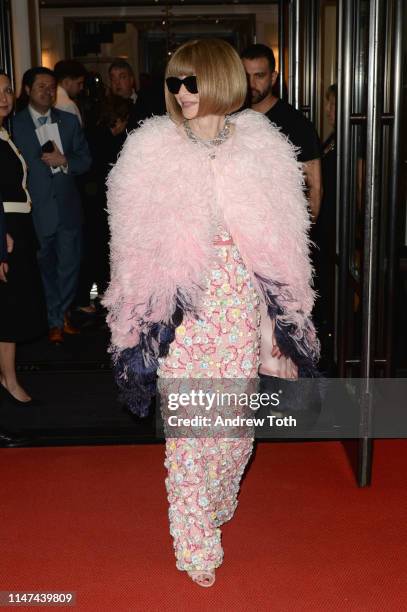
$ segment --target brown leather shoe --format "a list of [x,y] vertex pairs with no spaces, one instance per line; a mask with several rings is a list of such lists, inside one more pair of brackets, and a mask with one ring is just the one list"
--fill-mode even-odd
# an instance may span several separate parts
[[48,337],[50,342],[56,344],[62,344],[64,340],[63,337],[62,329],[58,327],[51,327],[49,331]]
[[75,335],[80,334],[80,329],[72,325],[67,316],[66,317],[65,315],[64,320],[63,332],[69,335]]

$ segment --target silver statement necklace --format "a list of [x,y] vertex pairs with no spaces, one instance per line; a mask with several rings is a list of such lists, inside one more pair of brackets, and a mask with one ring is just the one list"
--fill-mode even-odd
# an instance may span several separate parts
[[227,140],[231,134],[231,121],[229,116],[227,116],[223,127],[218,133],[216,137],[212,139],[207,140],[202,138],[195,134],[192,130],[188,119],[185,119],[183,124],[187,137],[194,142],[202,145],[209,149],[209,156],[212,160],[216,158],[216,153],[215,148],[217,147]]

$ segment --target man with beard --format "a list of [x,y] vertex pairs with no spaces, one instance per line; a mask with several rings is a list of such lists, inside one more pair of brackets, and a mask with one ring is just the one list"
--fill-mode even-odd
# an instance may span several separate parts
[[275,60],[273,52],[270,48],[262,44],[253,44],[246,48],[241,55],[243,64],[247,75],[251,106],[253,110],[261,112],[267,116],[271,122],[278,126],[294,145],[299,148],[298,161],[302,163],[307,187],[307,196],[313,222],[317,219],[319,213],[322,193],[321,166],[320,162],[321,148],[319,139],[313,124],[299,111],[289,104],[274,95],[273,90],[278,74],[275,69]]
[[62,60],[57,62],[54,68],[54,72],[58,83],[55,107],[61,110],[75,115],[82,127],[83,124],[81,113],[75,101],[83,89],[87,72],[85,68],[80,62],[73,60]]

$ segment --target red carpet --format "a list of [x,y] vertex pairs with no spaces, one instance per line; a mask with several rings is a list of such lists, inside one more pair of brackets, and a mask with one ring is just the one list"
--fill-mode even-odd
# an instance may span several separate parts
[[211,589],[201,589],[175,569],[171,540],[168,532],[162,445],[4,449],[0,450],[2,554],[0,590],[77,591],[77,606],[71,609],[99,612],[145,610],[282,611],[322,610],[361,611],[399,611],[407,609],[407,506],[406,475],[407,441],[388,440],[376,442],[373,486],[365,489],[357,488],[344,448],[337,442],[260,444],[242,488],[239,507],[233,520],[223,528],[224,564],[218,571],[216,585]]

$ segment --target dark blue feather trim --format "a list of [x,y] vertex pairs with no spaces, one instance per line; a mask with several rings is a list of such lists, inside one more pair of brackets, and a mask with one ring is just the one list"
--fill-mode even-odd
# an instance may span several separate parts
[[143,417],[147,416],[153,396],[155,395],[157,375],[157,365],[153,362],[148,366],[144,363],[143,352],[140,344],[132,348],[125,349],[116,356],[114,366],[114,374],[116,382],[119,388],[119,401],[127,405],[131,412],[138,416]]
[[300,378],[307,377],[319,377],[320,375],[316,363],[309,353],[305,355],[299,352],[296,343],[302,345],[305,351],[307,351],[305,344],[303,340],[297,341],[292,340],[295,330],[293,325],[286,327],[280,326],[277,319],[275,330],[275,335],[278,346],[283,354],[291,359],[298,366],[298,375]]
[[[276,319],[275,335],[278,346],[282,353],[293,361],[298,368],[298,376],[301,378],[316,377],[320,377],[321,375],[317,367],[317,361],[307,345],[304,336],[300,339],[296,338],[296,326],[293,324],[284,326],[279,322],[278,315],[284,314],[284,310],[279,302],[279,298],[286,285],[283,283],[275,281],[256,275],[257,278],[266,295],[268,306],[268,313],[271,319]],[[305,324],[312,325],[310,317]]]
[[[138,345],[115,354],[114,361],[114,369],[115,379],[120,391],[119,400],[127,405],[131,412],[140,417],[144,417],[148,415],[151,403],[156,394],[157,380],[158,358],[167,356],[175,335],[175,328],[181,324],[185,310],[194,315],[193,309],[186,306],[182,307],[179,300],[170,324],[158,323],[144,324]],[[285,355],[291,358],[298,368],[299,377],[320,377],[314,356],[307,345],[304,336],[301,340],[296,337],[296,328],[293,324],[284,326],[280,324],[277,315],[283,314],[283,309],[279,302],[279,297],[285,285],[281,283],[258,277],[267,298],[269,316],[276,321],[275,333],[278,346]]]
[[166,357],[175,336],[175,328],[182,323],[183,313],[178,303],[171,320],[171,324],[157,323],[147,324],[140,335],[140,341],[138,345],[115,354],[113,364],[116,383],[119,388],[119,401],[125,404],[132,413],[140,417],[144,417],[148,415],[151,403],[156,393],[157,381],[158,358]]

